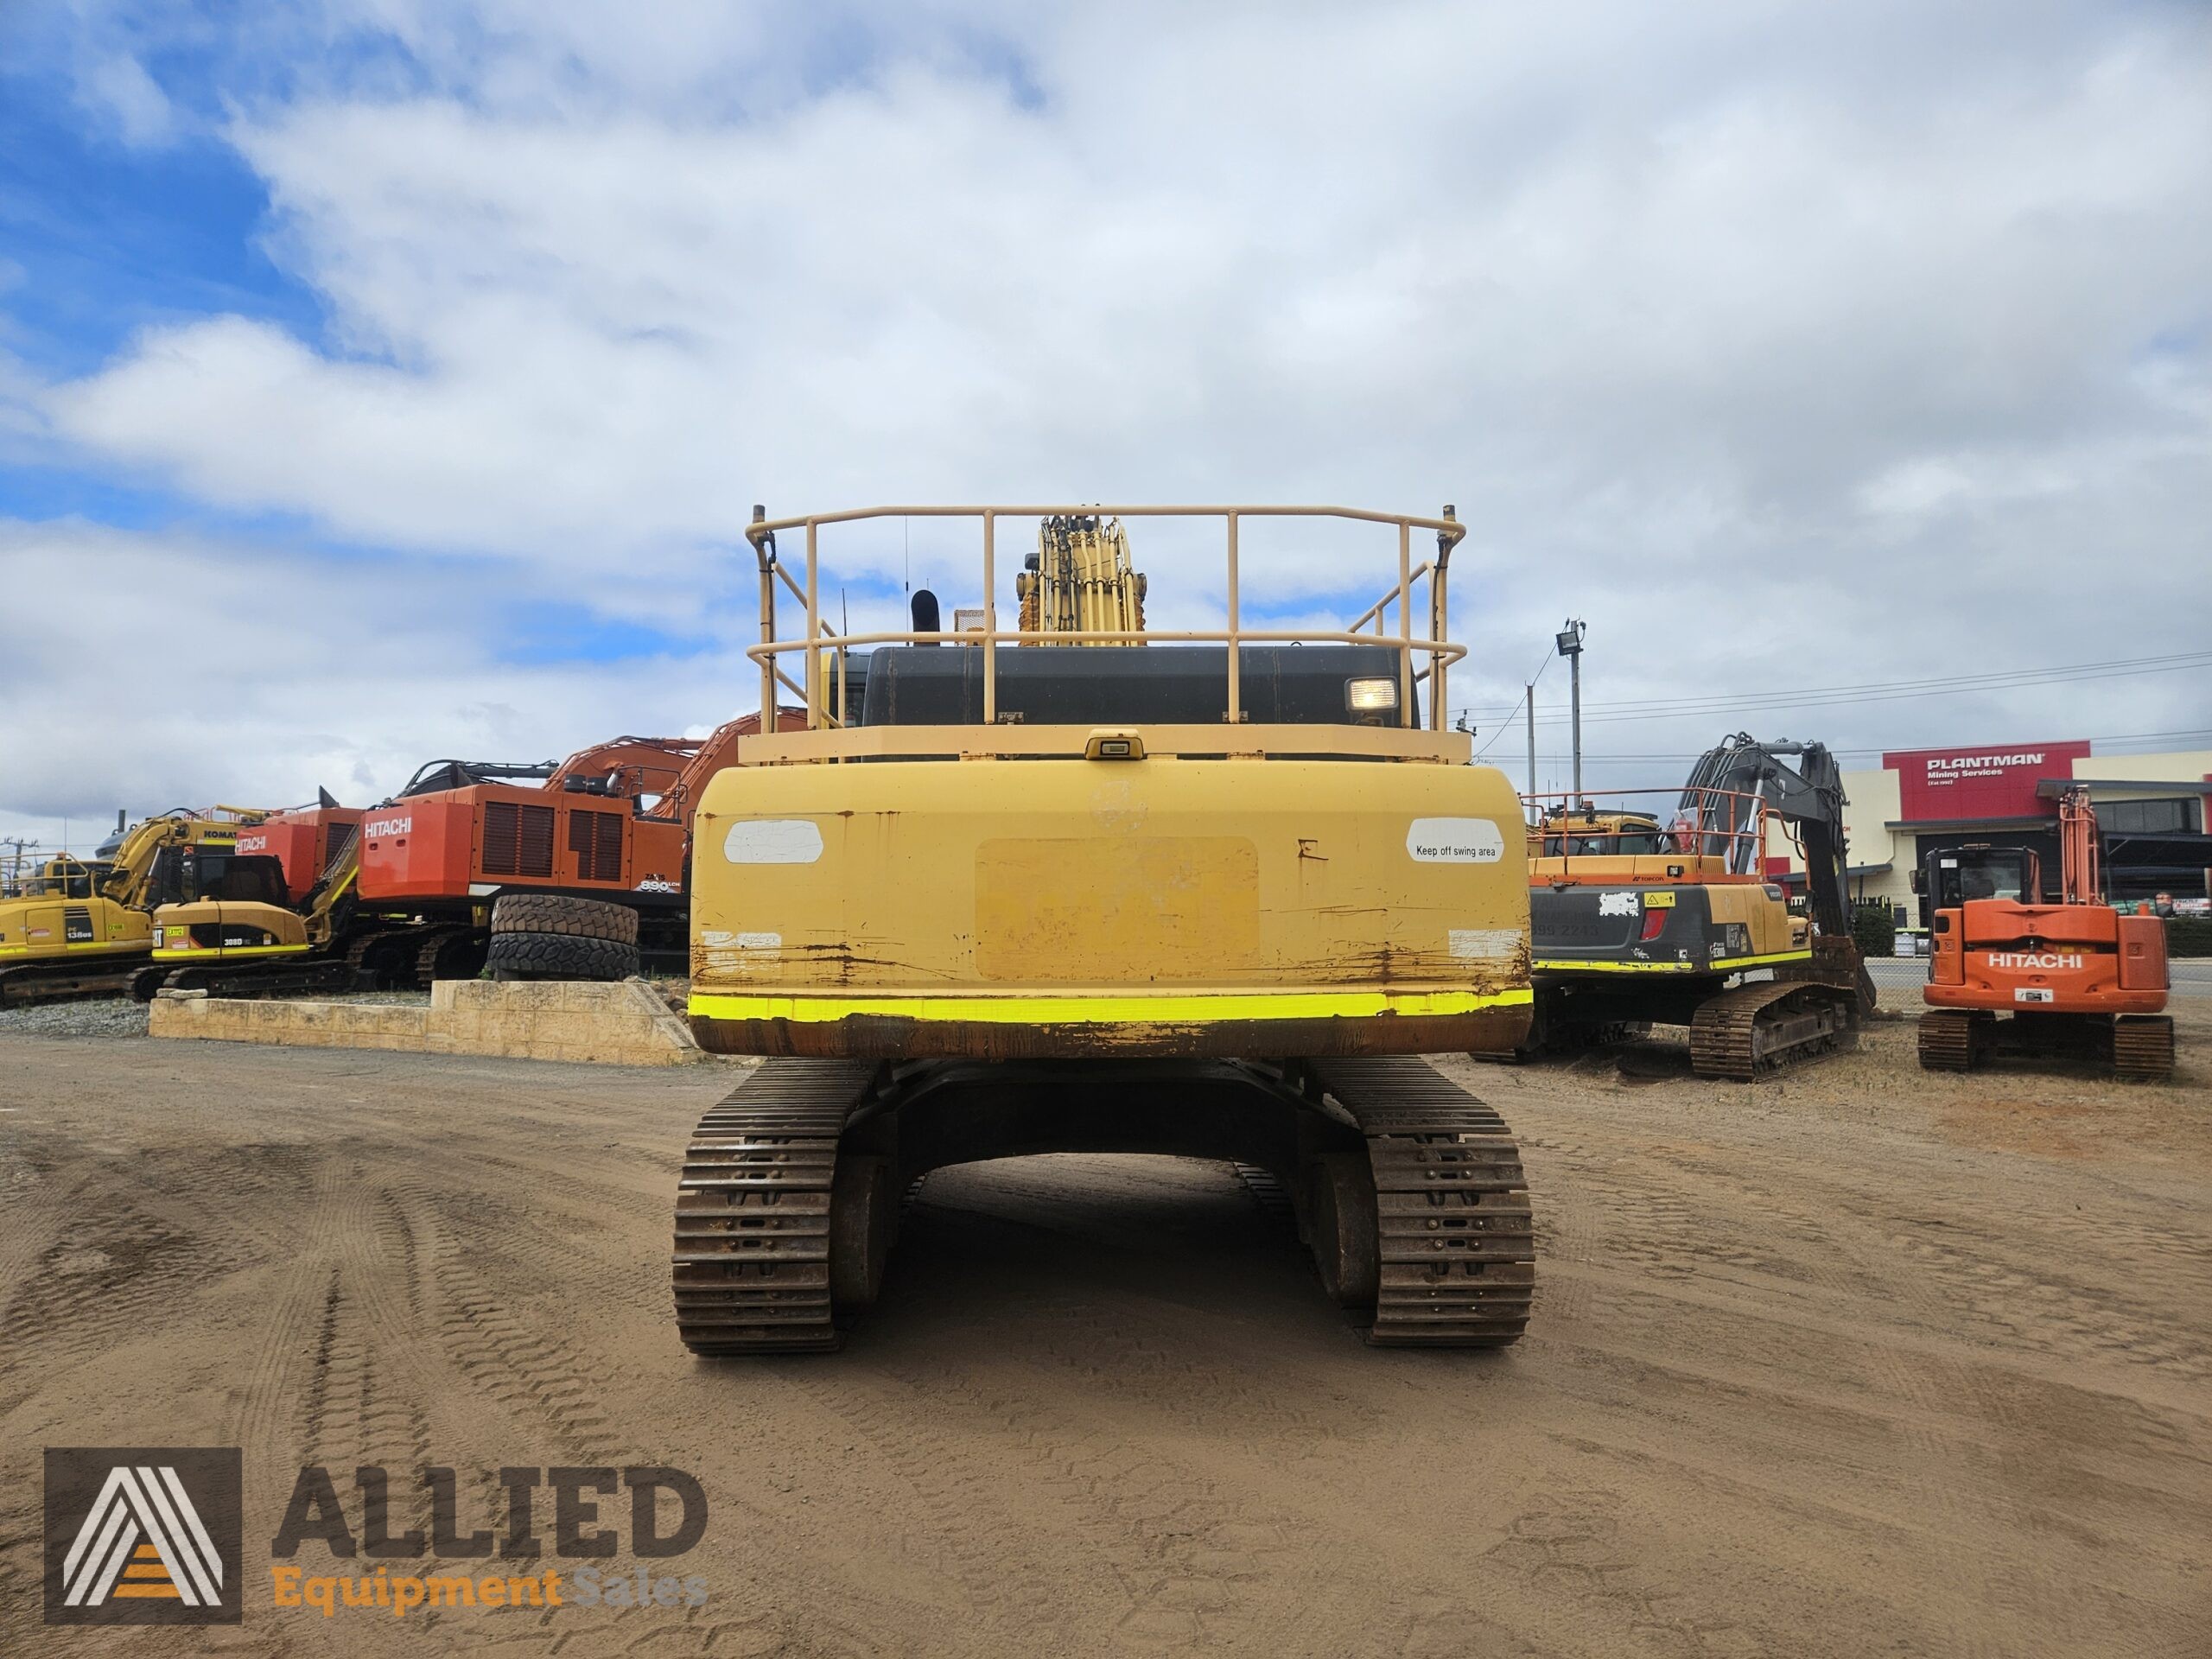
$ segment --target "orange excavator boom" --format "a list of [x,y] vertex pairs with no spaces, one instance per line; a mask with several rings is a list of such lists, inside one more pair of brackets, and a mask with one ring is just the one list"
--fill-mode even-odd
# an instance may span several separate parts
[[2099,824],[2088,788],[2078,785],[2067,788],[2060,797],[2059,817],[2062,862],[2062,898],[2066,905],[2088,906],[2101,903]]

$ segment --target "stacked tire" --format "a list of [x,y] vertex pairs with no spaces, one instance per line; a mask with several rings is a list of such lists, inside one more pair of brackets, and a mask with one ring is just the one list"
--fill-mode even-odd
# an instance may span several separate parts
[[554,895],[516,894],[499,898],[493,908],[486,965],[494,981],[556,980],[613,982],[639,974],[639,912],[623,906]]

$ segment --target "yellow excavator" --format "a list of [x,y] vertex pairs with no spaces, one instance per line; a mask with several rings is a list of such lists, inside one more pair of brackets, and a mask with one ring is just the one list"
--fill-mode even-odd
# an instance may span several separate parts
[[217,807],[200,810],[177,809],[130,827],[94,861],[48,860],[37,874],[20,878],[0,899],[0,1007],[123,993],[149,959],[153,946],[153,910],[162,903],[193,897],[224,880],[241,829],[258,823],[267,814],[247,809]]
[[[1459,521],[1335,508],[880,507],[771,522],[758,510],[747,533],[760,568],[761,704],[803,700],[807,729],[749,735],[706,790],[695,834],[690,1016],[703,1046],[766,1060],[701,1122],[685,1155],[675,1205],[674,1304],[681,1339],[707,1357],[828,1349],[878,1293],[904,1192],[942,1166],[1055,1150],[1165,1153],[1224,1160],[1292,1211],[1328,1294],[1372,1344],[1493,1347],[1517,1339],[1528,1320],[1535,1268],[1530,1208],[1517,1147],[1497,1116],[1421,1057],[1514,1049],[1530,1023],[1529,899],[1518,799],[1499,772],[1471,765],[1468,737],[1446,728],[1446,582]],[[821,620],[819,540],[842,524],[887,518],[963,518],[981,526],[981,626],[941,631],[935,596],[918,593],[911,630],[838,637]],[[1338,533],[1395,531],[1395,580],[1382,601],[1338,630],[1242,626],[1240,534],[1283,518]],[[1211,520],[1223,531],[1227,627],[1195,632],[1147,629],[1123,522],[1145,516]],[[1001,632],[995,571],[1000,532],[1012,521],[1036,525],[1037,550],[1015,584],[1020,626]],[[779,592],[804,607],[804,630],[779,634]],[[799,573],[785,567],[778,537],[804,538]],[[1414,563],[1414,536],[1434,536],[1434,557]]]
[[[1766,742],[1737,733],[1701,756],[1679,793],[1669,790],[1669,821],[1618,799],[1600,807],[1584,797],[1543,805],[1528,831],[1537,1014],[1529,1046],[1573,1046],[1667,1023],[1688,1027],[1692,1067],[1698,1076],[1745,1080],[1855,1044],[1859,1029],[1875,1007],[1876,991],[1852,942],[1841,777],[1831,752],[1817,742]],[[1808,916],[1793,914],[1784,887],[1766,868],[1770,829],[1791,839],[1803,856]]]
[[277,856],[265,853],[236,858],[220,884],[205,884],[191,899],[162,906],[154,912],[150,964],[141,970],[130,987],[138,1000],[150,1001],[159,989],[204,989],[226,996],[353,988],[361,976],[360,962],[343,950],[354,936],[361,836],[351,834],[334,838],[337,849],[302,902],[289,903],[283,868]]

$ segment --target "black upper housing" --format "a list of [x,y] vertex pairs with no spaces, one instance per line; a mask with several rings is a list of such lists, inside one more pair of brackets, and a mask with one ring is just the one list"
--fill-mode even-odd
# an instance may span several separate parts
[[[1163,645],[1120,648],[1049,645],[999,647],[996,652],[997,715],[1028,724],[1220,723],[1227,709],[1227,646]],[[1241,646],[1241,700],[1247,721],[1262,725],[1347,724],[1347,683],[1354,678],[1398,678],[1398,652],[1383,645],[1261,645]],[[971,725],[982,721],[983,650],[980,645],[880,646],[868,655],[861,723],[867,726]]]

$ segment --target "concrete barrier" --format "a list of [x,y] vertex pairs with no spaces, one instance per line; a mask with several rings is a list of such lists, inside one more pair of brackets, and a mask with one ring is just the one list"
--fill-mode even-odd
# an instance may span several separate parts
[[707,1061],[685,1022],[641,979],[620,982],[442,981],[434,984],[429,1006],[322,1001],[240,1000],[162,993],[149,1009],[149,1036],[642,1065],[671,1065]]

